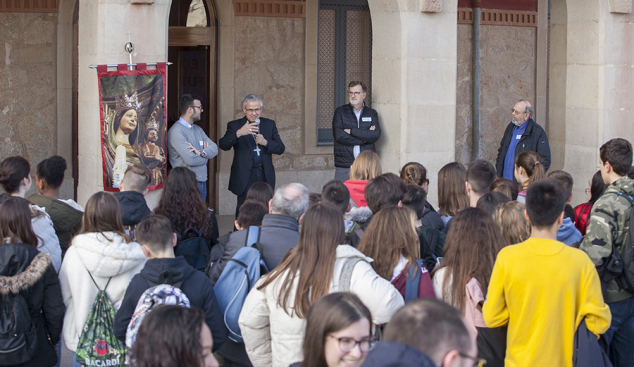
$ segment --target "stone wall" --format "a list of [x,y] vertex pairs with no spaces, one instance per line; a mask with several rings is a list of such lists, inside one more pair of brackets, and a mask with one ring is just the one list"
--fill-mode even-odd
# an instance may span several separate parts
[[[535,82],[536,78],[535,67],[537,39],[535,27],[494,26],[481,26],[480,97],[480,157],[495,163],[500,141],[506,127],[511,120],[511,110],[516,102],[521,99],[526,99],[535,105]],[[457,92],[456,115],[456,160],[465,164],[471,161],[473,145],[472,136],[472,26],[460,24],[458,28],[458,45]],[[543,126],[544,121],[536,121]]]
[[[334,160],[332,155],[305,155],[304,133],[305,57],[305,18],[283,18],[243,17],[235,17],[234,46],[234,118],[240,118],[244,116],[241,103],[245,96],[252,93],[258,94],[263,100],[264,105],[262,116],[276,121],[279,134],[286,147],[285,154],[273,156],[277,186],[292,182],[300,182],[307,186],[311,192],[320,192],[323,185],[334,177]],[[221,153],[221,164],[219,176],[219,206],[220,214],[230,214],[234,212],[236,199],[233,194],[227,195],[230,168],[233,151]],[[224,135],[227,121],[220,121]]]
[[57,14],[41,13],[14,13],[0,12],[0,156],[0,160],[10,156],[20,155],[28,159],[33,169],[38,162],[57,153],[56,104],[56,32]]

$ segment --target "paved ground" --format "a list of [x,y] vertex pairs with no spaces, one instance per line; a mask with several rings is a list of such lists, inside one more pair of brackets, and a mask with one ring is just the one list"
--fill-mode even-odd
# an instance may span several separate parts
[[[234,215],[226,215],[222,216],[218,216],[217,219],[218,220],[219,232],[221,236],[233,230],[233,228],[235,217]],[[72,352],[63,345],[62,351],[62,355],[60,367],[72,367],[73,365],[72,356]]]

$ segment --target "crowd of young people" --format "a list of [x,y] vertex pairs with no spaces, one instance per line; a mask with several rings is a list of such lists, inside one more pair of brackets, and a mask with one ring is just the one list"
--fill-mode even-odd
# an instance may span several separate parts
[[[131,366],[272,366],[277,367],[396,366],[634,366],[634,283],[634,262],[630,232],[634,187],[631,177],[632,145],[624,139],[611,139],[599,149],[600,169],[589,181],[588,202],[572,208],[573,179],[566,171],[546,172],[540,155],[526,151],[515,157],[515,181],[497,177],[494,165],[482,159],[465,166],[454,161],[442,167],[437,176],[438,211],[426,200],[432,179],[423,164],[411,161],[399,170],[400,175],[385,173],[375,152],[363,151],[350,167],[351,180],[328,182],[321,192],[311,193],[298,182],[273,189],[266,183],[253,184],[236,218],[234,231],[220,236],[215,216],[200,199],[194,173],[185,167],[174,168],[167,177],[159,204],[152,212],[143,199],[151,176],[143,167],[131,166],[126,172],[119,193],[96,192],[83,207],[58,197],[66,165],[62,157],[54,156],[38,164],[33,180],[27,160],[13,156],[0,162],[0,182],[6,193],[0,196],[0,313],[0,366],[59,366],[60,338],[73,353],[73,365],[107,365],[84,357],[84,343],[94,323],[114,337],[94,346],[98,354],[121,342],[128,346],[124,357]],[[244,267],[246,291],[243,299],[223,293],[236,264]],[[176,256],[189,241],[200,241],[193,258],[208,264],[203,270],[191,263],[192,255]],[[112,305],[113,318],[94,313],[95,304],[107,299]],[[254,269],[240,256],[255,247],[257,278],[247,278]],[[231,329],[229,310],[239,300],[236,322],[240,330]],[[39,193],[25,199],[34,180]]]

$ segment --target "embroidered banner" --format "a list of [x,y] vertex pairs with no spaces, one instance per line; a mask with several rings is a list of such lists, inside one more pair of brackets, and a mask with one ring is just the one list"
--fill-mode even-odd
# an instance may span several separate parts
[[137,70],[127,70],[127,64],[120,64],[117,71],[107,71],[107,65],[98,65],[98,72],[100,99],[101,132],[104,190],[109,191],[119,191],[119,186],[127,167],[131,164],[143,165],[148,168],[151,174],[151,181],[148,190],[161,189],[166,176],[167,150],[166,109],[165,98],[166,88],[166,63],[158,63],[156,70],[147,70],[146,64],[137,64]]

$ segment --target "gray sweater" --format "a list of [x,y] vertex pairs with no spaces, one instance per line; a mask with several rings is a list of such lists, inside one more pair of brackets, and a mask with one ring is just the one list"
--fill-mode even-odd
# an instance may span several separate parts
[[[202,128],[194,124],[190,130],[177,121],[168,132],[168,150],[170,163],[172,167],[186,167],[192,170],[196,175],[196,180],[200,182],[207,182],[207,161],[217,156],[218,152],[217,145],[207,137]],[[200,151],[201,150],[205,152],[206,156],[202,157],[195,154],[187,149],[188,142],[195,148]],[[206,149],[202,149],[202,145],[205,141],[210,144]]]

